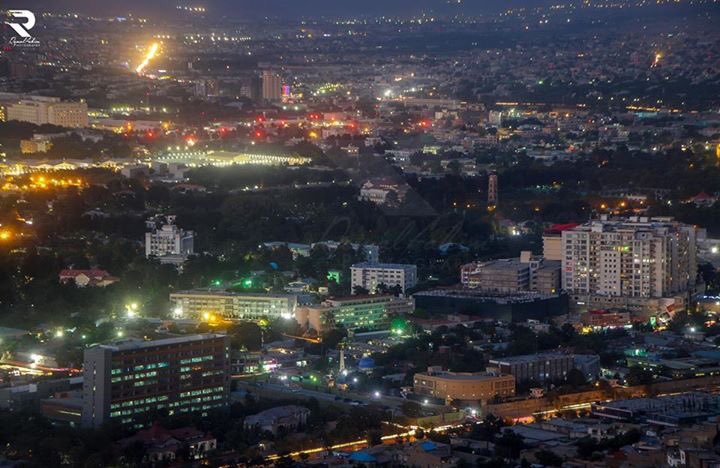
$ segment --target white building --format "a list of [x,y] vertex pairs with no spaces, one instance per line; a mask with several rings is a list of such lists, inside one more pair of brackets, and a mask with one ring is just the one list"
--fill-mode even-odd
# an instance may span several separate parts
[[185,291],[172,292],[169,297],[176,315],[200,320],[211,321],[217,320],[252,321],[263,319],[275,320],[280,318],[289,319],[294,317],[297,304],[297,296],[293,294],[241,293],[210,289],[196,289]]
[[181,264],[191,255],[194,253],[194,235],[193,231],[186,231],[173,224],[173,218],[169,217],[168,223],[155,228],[151,232],[147,232],[145,238],[145,247],[146,257],[157,257],[162,263]]
[[51,124],[65,127],[76,128],[89,127],[87,103],[83,102],[63,102],[58,98],[33,96],[9,102],[6,106],[6,119],[32,123],[36,125]]
[[376,292],[379,285],[383,284],[389,287],[401,286],[403,294],[407,289],[416,285],[417,281],[417,266],[408,264],[393,264],[364,262],[351,266],[351,286],[353,290],[357,286],[364,288],[374,294]]
[[616,220],[601,219],[590,222],[562,232],[562,288],[574,296],[573,300],[592,309],[617,306],[632,307],[624,299],[630,298],[635,306],[654,299],[686,295],[694,290],[696,285],[697,267],[696,228],[665,218],[630,217]]

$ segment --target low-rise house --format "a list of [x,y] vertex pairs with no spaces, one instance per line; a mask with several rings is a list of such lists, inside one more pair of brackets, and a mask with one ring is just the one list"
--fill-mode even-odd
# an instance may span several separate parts
[[269,409],[260,413],[247,417],[244,422],[244,428],[247,430],[258,430],[261,432],[268,432],[276,434],[296,429],[306,424],[310,412],[307,408],[295,405],[287,405]]
[[59,282],[64,284],[73,283],[79,287],[103,287],[118,282],[120,279],[111,275],[106,271],[101,269],[89,269],[83,270],[70,268],[72,269],[63,269],[59,274]]
[[146,452],[144,461],[153,463],[174,461],[183,450],[190,460],[203,458],[211,451],[217,449],[217,440],[213,435],[204,433],[192,427],[186,427],[168,430],[156,423],[148,429],[139,431],[134,436],[119,440],[117,444],[121,450],[137,443],[141,444]]

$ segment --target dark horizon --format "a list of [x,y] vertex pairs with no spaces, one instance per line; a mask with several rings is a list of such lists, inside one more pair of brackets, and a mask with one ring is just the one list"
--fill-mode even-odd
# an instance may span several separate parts
[[483,0],[471,3],[463,0],[459,4],[449,0],[393,0],[389,1],[369,0],[362,2],[339,2],[335,0],[307,0],[300,2],[285,0],[269,0],[265,1],[251,0],[216,0],[188,1],[162,0],[158,2],[148,2],[133,0],[109,5],[105,3],[85,0],[70,0],[59,3],[45,0],[33,0],[6,5],[7,9],[22,8],[49,11],[74,11],[90,14],[125,14],[129,12],[140,14],[156,14],[175,10],[176,5],[206,7],[208,16],[219,17],[245,17],[250,18],[273,17],[287,19],[306,17],[328,17],[362,15],[378,15],[409,16],[425,13],[432,13],[440,15],[465,14],[472,15],[497,13],[508,7],[534,7],[553,3],[548,0]]

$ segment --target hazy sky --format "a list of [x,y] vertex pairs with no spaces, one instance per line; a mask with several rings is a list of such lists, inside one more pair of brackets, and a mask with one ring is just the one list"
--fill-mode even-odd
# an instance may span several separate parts
[[274,16],[289,18],[301,16],[318,16],[322,15],[337,16],[368,14],[408,15],[431,10],[438,13],[465,12],[471,14],[496,11],[511,5],[536,5],[550,2],[550,0],[464,0],[461,5],[453,4],[458,0],[380,0],[126,0],[118,1],[96,0],[11,0],[4,3],[3,8],[70,10],[92,13],[120,14],[130,12],[162,12],[180,5],[206,6],[210,13],[235,17],[251,17]]

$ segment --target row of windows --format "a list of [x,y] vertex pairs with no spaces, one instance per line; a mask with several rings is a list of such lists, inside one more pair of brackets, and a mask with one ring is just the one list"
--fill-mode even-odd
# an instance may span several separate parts
[[166,395],[162,395],[155,397],[150,397],[143,399],[130,400],[121,402],[112,403],[110,407],[111,409],[115,409],[123,407],[130,407],[145,404],[160,402],[168,400],[170,398]]
[[201,389],[188,392],[183,392],[179,394],[179,397],[182,398],[190,396],[194,396],[224,391],[224,386],[219,386],[215,387]]

